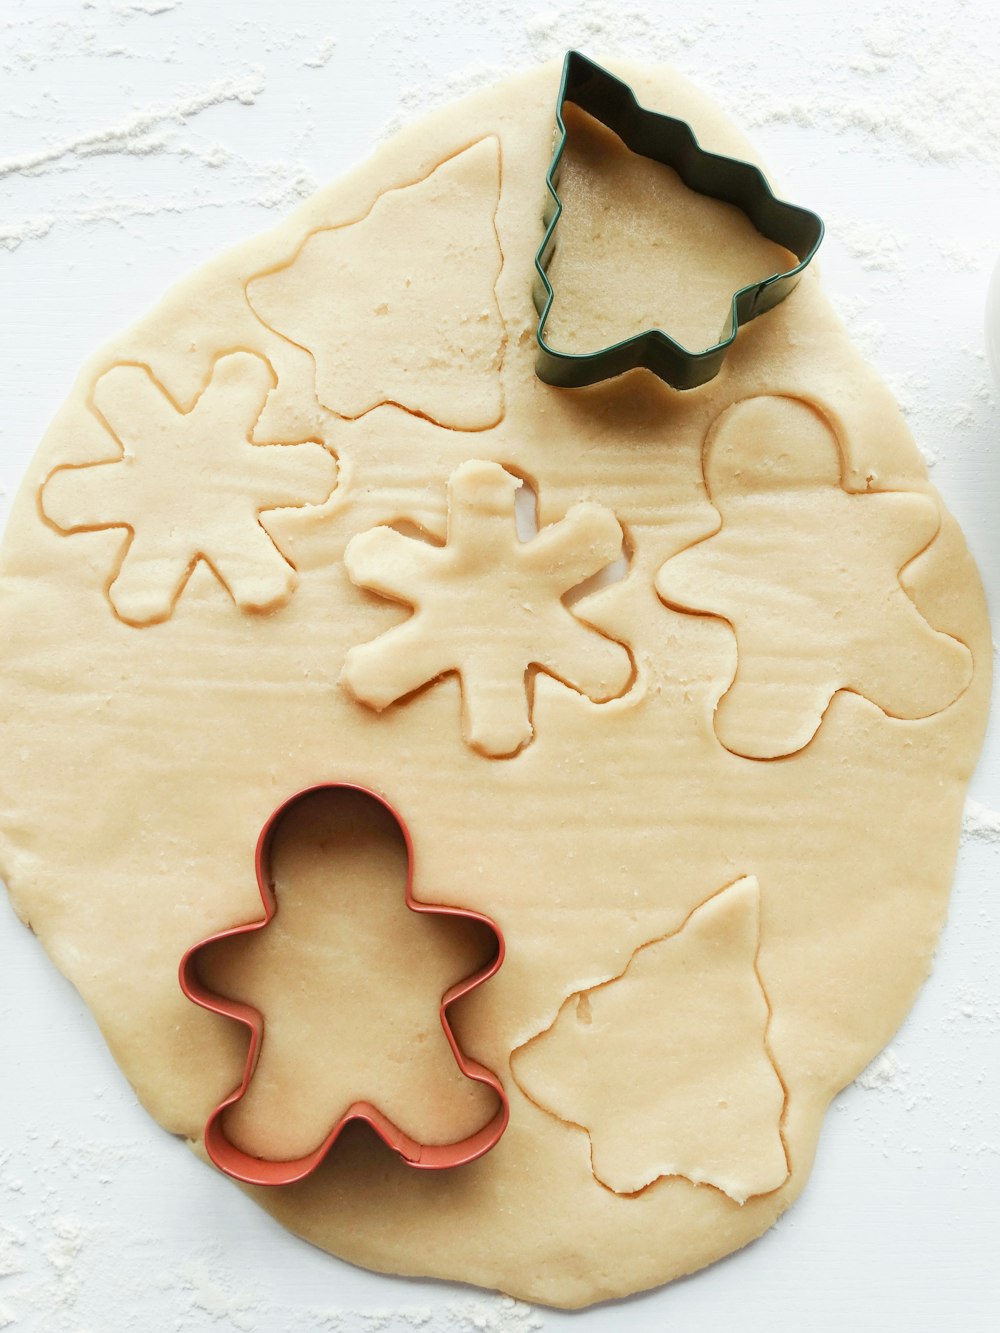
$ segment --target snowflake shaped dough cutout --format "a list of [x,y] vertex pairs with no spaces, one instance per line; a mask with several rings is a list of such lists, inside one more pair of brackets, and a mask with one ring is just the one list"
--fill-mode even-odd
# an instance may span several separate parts
[[106,593],[117,617],[131,626],[147,626],[168,620],[197,562],[208,564],[241,610],[262,612],[276,609],[289,599],[298,575],[260,522],[264,510],[324,503],[336,483],[336,461],[316,440],[290,444],[256,445],[250,438],[276,380],[269,362],[253,353],[239,350],[217,359],[209,383],[186,413],[170,397],[145,365],[119,363],[96,380],[92,403],[122,450],[120,459],[58,467],[44,483],[41,500],[44,516],[65,534],[127,528],[131,535]]
[[633,662],[628,649],[581,621],[562,601],[565,594],[619,558],[624,534],[615,516],[602,505],[585,500],[526,543],[517,538],[514,497],[522,482],[495,462],[470,461],[453,472],[448,485],[448,525],[446,545],[440,547],[382,526],[354,537],[344,553],[347,571],[354,584],[413,607],[411,618],[347,654],[341,680],[359,701],[379,711],[450,672],[459,675],[463,702],[463,733],[467,744],[485,756],[496,758],[514,755],[532,739],[531,676],[537,669],[598,703],[622,696],[633,683]]
[[655,578],[658,596],[675,610],[719,616],[730,623],[736,638],[737,672],[714,713],[716,734],[727,750],[750,759],[772,759],[795,753],[812,740],[835,693],[843,690],[860,695],[895,719],[919,719],[940,712],[955,701],[971,680],[972,660],[967,646],[930,625],[900,582],[900,571],[933,542],[941,522],[934,498],[917,492],[847,492],[841,482],[841,452],[833,431],[817,410],[795,398],[761,397],[737,403],[722,414],[707,438],[704,460],[706,486],[721,519],[717,532],[665,562]]

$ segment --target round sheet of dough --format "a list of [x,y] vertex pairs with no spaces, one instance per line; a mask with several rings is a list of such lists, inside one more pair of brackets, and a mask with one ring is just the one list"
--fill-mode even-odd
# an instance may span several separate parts
[[[428,117],[268,234],[217,258],[88,363],[40,448],[9,519],[0,568],[0,860],[17,909],[92,1008],[115,1055],[151,1115],[198,1147],[208,1114],[241,1080],[245,1030],[190,1003],[178,988],[178,962],[192,944],[261,916],[253,844],[270,813],[300,789],[339,781],[377,790],[412,833],[415,897],[487,914],[507,938],[503,968],[451,1013],[461,1048],[503,1080],[512,1117],[500,1144],[476,1163],[447,1171],[414,1171],[361,1128],[349,1129],[316,1174],[254,1196],[286,1225],[328,1251],[377,1270],[454,1278],[567,1308],[634,1292],[696,1269],[759,1236],[804,1188],[826,1106],[896,1031],[928,969],[947,904],[965,789],[985,724],[992,657],[979,578],[891,397],[856,353],[821,292],[815,266],[783,305],[742,330],[717,380],[680,395],[643,370],[585,391],[559,391],[535,379],[532,284],[560,69],[548,65]],[[352,1098],[371,1098],[422,1142],[459,1140],[493,1115],[489,1089],[460,1077],[437,1024],[442,989],[480,966],[484,941],[427,927],[401,909],[407,862],[397,828],[361,806],[318,802],[285,827],[273,850],[278,913],[256,950],[215,960],[214,984],[271,1015],[260,1063],[230,1131],[246,1150],[289,1159],[317,1143]],[[568,350],[592,350],[656,322],[697,348],[717,338],[732,292],[783,265],[737,211],[688,193],[670,169],[630,157],[605,129],[571,115],[550,336]],[[616,65],[643,103],[690,120],[707,149],[753,157],[721,113],[672,73]]]

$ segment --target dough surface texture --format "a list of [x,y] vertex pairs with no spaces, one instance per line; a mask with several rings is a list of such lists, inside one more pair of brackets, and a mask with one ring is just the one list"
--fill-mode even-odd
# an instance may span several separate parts
[[[758,1237],[806,1185],[826,1107],[897,1031],[928,971],[947,907],[964,799],[990,702],[991,634],[978,574],[891,396],[853,347],[810,268],[786,302],[741,330],[718,378],[679,394],[643,371],[582,391],[555,390],[536,379],[532,283],[560,68],[547,64],[425,118],[268,233],[215,258],[88,362],[44,439],[12,511],[0,558],[0,866],[18,911],[89,1006],[149,1114],[197,1147],[208,1115],[242,1078],[246,1033],[181,994],[177,965],[192,944],[261,916],[252,855],[260,828],[293,793],[328,782],[378,791],[411,830],[417,897],[486,914],[506,936],[504,966],[451,1013],[463,1052],[500,1076],[510,1100],[510,1127],[487,1156],[454,1171],[414,1171],[359,1126],[347,1130],[320,1169],[297,1185],[249,1192],[286,1226],[334,1254],[376,1270],[456,1279],[564,1308],[627,1295],[695,1270]],[[290,822],[275,850],[277,916],[253,947],[218,957],[217,986],[274,1014],[271,1042],[230,1128],[244,1146],[280,1159],[306,1151],[346,1099],[378,1098],[427,1143],[470,1134],[492,1114],[489,1091],[458,1077],[434,1020],[442,988],[477,967],[479,942],[415,920],[401,909],[400,848],[368,814],[330,805]],[[603,346],[653,322],[710,343],[734,288],[774,269],[773,247],[583,117],[571,117],[551,334],[574,351]],[[614,63],[643,104],[690,120],[705,148],[754,161],[753,150],[710,101],[671,71]]]

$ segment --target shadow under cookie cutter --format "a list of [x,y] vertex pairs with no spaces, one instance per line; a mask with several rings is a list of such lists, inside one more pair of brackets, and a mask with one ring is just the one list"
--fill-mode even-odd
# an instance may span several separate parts
[[[542,381],[557,387],[572,388],[588,386],[643,366],[678,390],[694,389],[716,377],[740,327],[773,308],[789,295],[821,244],[825,225],[815,213],[776,198],[758,166],[703,150],[688,122],[640,106],[630,86],[573,49],[566,54],[556,109],[558,140],[545,180],[550,198],[544,214],[545,234],[535,259],[534,301],[538,312],[536,374]],[[739,207],[761,235],[791,251],[799,261],[794,267],[743,287],[734,294],[728,319],[717,343],[701,351],[690,351],[659,328],[649,329],[591,353],[562,353],[545,341],[545,328],[555,296],[547,271],[555,246],[555,233],[563,210],[557,187],[560,164],[568,136],[562,110],[569,101],[613,131],[633,153],[673,168],[692,191]]]
[[[250,1043],[242,1080],[238,1087],[213,1110],[205,1126],[204,1141],[209,1158],[223,1172],[244,1183],[258,1185],[285,1185],[302,1180],[319,1166],[349,1121],[362,1120],[411,1167],[435,1170],[464,1165],[484,1155],[497,1144],[509,1121],[509,1103],[499,1078],[487,1068],[463,1054],[447,1016],[451,1006],[495,975],[504,960],[505,944],[500,928],[488,917],[472,910],[426,903],[413,897],[413,848],[409,830],[400,816],[381,795],[357,784],[330,782],[303,789],[284,802],[267,821],[258,840],[255,857],[257,879],[265,914],[262,919],[216,933],[189,949],[180,963],[179,982],[185,995],[202,1008],[237,1021],[250,1031]],[[200,953],[214,944],[266,928],[277,913],[277,905],[271,871],[271,850],[274,832],[282,817],[300,800],[317,792],[354,791],[375,800],[393,817],[403,835],[407,853],[406,905],[412,912],[471,920],[487,927],[497,939],[496,953],[486,964],[470,976],[452,985],[442,996],[439,1009],[441,1024],[458,1066],[466,1077],[493,1089],[500,1101],[493,1119],[476,1132],[456,1142],[439,1145],[422,1144],[405,1133],[371,1102],[357,1101],[346,1109],[316,1149],[294,1160],[275,1160],[257,1157],[237,1147],[226,1135],[223,1123],[225,1110],[243,1098],[255,1071],[264,1034],[264,1016],[250,1004],[218,995],[203,983],[197,967]]]

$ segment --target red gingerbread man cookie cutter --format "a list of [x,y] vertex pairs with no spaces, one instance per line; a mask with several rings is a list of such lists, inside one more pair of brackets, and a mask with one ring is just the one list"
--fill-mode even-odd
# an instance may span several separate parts
[[[451,1006],[495,975],[504,960],[505,942],[499,927],[489,917],[471,910],[422,902],[413,895],[414,855],[409,829],[396,810],[379,794],[358,784],[335,782],[308,787],[286,800],[267,821],[258,840],[255,857],[256,874],[265,914],[264,918],[217,933],[195,945],[183,956],[179,971],[180,986],[187,997],[202,1008],[239,1022],[250,1031],[250,1043],[242,1080],[237,1088],[214,1108],[205,1126],[204,1139],[208,1156],[223,1172],[244,1183],[269,1186],[291,1184],[304,1179],[320,1165],[346,1125],[356,1119],[364,1122],[411,1167],[434,1170],[459,1166],[474,1161],[492,1149],[503,1134],[509,1119],[509,1102],[497,1075],[462,1052],[447,1016]],[[271,871],[271,849],[275,830],[282,817],[301,799],[320,791],[355,791],[378,802],[393,817],[402,832],[407,853],[406,905],[412,912],[457,918],[481,923],[496,937],[496,950],[491,960],[473,974],[449,987],[440,1000],[440,1022],[457,1064],[465,1077],[494,1089],[500,1102],[492,1120],[471,1135],[456,1142],[438,1145],[422,1144],[405,1133],[370,1101],[356,1101],[347,1108],[314,1151],[292,1160],[274,1160],[257,1157],[235,1146],[224,1130],[224,1112],[245,1095],[256,1068],[266,1025],[262,1013],[248,1003],[223,997],[206,987],[199,973],[199,955],[218,942],[266,929],[278,910]]]

